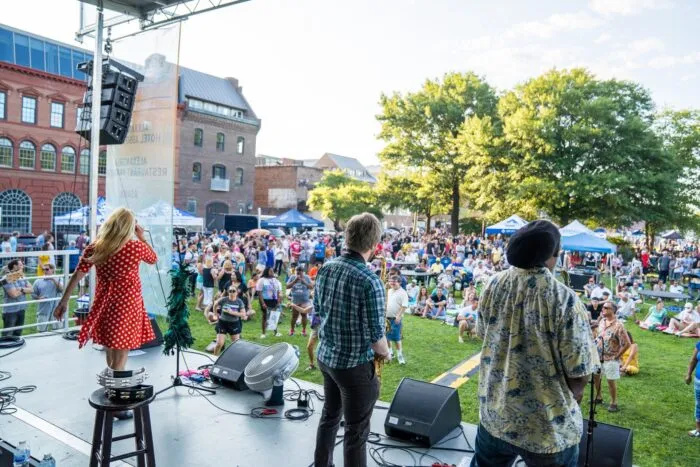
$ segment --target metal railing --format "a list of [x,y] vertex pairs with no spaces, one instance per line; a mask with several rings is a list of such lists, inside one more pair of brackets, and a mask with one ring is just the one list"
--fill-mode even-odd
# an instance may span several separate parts
[[[52,278],[63,278],[63,287],[67,287],[70,277],[70,257],[74,255],[80,255],[80,250],[47,250],[45,251],[28,251],[20,252],[0,253],[0,262],[6,264],[8,260],[35,257],[45,256],[62,257],[63,263],[63,270],[62,274],[35,276],[26,276],[22,278],[28,281],[30,280]],[[52,319],[46,322],[40,322],[5,328],[1,330],[3,334],[7,333],[11,331],[46,326],[48,330],[56,324],[60,324],[65,331],[71,322],[76,320],[76,318],[69,318],[68,310],[63,320]],[[17,302],[5,303],[3,298],[3,303],[0,303],[0,311],[4,311],[4,307],[22,305],[26,306],[35,303],[58,302],[61,298],[61,294],[55,298],[33,299]],[[0,278],[4,278],[10,272],[3,266]],[[79,295],[70,295],[69,300],[78,299]],[[3,297],[7,297],[6,292]]]

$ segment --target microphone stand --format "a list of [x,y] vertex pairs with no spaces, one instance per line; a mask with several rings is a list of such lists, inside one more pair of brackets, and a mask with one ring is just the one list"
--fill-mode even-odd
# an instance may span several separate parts
[[590,467],[590,462],[593,446],[593,433],[597,423],[595,420],[595,408],[594,393],[595,389],[594,380],[594,375],[601,375],[601,369],[599,368],[591,375],[590,386],[590,400],[589,417],[587,427],[586,452],[585,457],[584,467]]

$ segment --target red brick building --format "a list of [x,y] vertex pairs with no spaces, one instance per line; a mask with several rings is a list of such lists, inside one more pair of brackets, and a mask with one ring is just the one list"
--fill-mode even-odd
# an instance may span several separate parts
[[[17,63],[25,63],[22,48],[8,51],[14,53],[12,62],[6,61],[8,50],[4,45],[4,27],[0,32],[0,210],[0,232],[18,230],[23,233],[53,230],[52,217],[75,210],[88,202],[89,143],[82,139],[73,131],[77,120],[76,113],[86,89],[85,77],[74,70],[73,58],[77,62],[86,60],[83,51],[71,47],[49,43],[64,60],[65,70],[63,74],[43,71]],[[29,53],[37,62],[40,56],[35,53],[37,40],[29,41]],[[104,196],[104,175],[99,179],[99,194]],[[44,53],[44,68],[54,58]],[[101,171],[105,169],[106,155],[101,153]]]
[[293,208],[303,212],[308,210],[306,203],[308,193],[322,177],[324,169],[288,164],[289,165],[266,166],[255,166],[254,203],[255,208],[260,207],[263,215],[278,215]]

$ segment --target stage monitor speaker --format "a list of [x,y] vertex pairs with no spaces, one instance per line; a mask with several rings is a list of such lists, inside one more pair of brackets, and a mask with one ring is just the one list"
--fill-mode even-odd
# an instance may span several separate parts
[[[597,422],[593,432],[593,442],[591,459],[589,459],[589,465],[597,467],[632,467],[633,435],[632,430],[625,428]],[[583,419],[583,435],[579,447],[579,466],[584,466],[586,455],[587,433],[588,420]]]
[[242,391],[248,389],[248,387],[244,380],[244,372],[246,367],[250,361],[268,347],[248,341],[240,340],[229,346],[219,357],[215,363],[211,368],[210,375],[213,382],[230,386],[237,390]]
[[156,337],[152,340],[143,344],[139,349],[141,350],[153,347],[161,346],[164,342],[163,334],[160,329],[155,317],[150,317],[150,323]]
[[386,434],[391,437],[410,441],[427,446],[432,446],[461,424],[461,411],[458,393],[456,389],[409,378],[403,378],[396,391],[386,417],[384,426]]

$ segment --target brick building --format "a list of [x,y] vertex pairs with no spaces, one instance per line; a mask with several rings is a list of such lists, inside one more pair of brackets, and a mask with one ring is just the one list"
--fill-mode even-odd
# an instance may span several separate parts
[[293,208],[303,212],[308,210],[306,203],[308,193],[321,178],[323,174],[323,169],[290,164],[275,166],[255,166],[255,178],[254,205],[261,208],[262,214],[267,215],[277,215]]
[[[44,230],[56,230],[52,224],[54,217],[74,210],[88,203],[89,143],[73,132],[86,87],[86,76],[76,70],[77,64],[90,58],[90,52],[0,24],[0,232],[18,231],[38,233]],[[178,114],[179,136],[175,164],[176,170],[174,199],[176,207],[190,211],[210,221],[215,213],[248,212],[252,211],[256,137],[260,127],[260,121],[243,95],[240,87],[234,78],[223,79],[181,67]],[[107,154],[105,149],[99,152],[99,195],[104,197]],[[81,226],[72,226],[65,231],[79,230]]]

